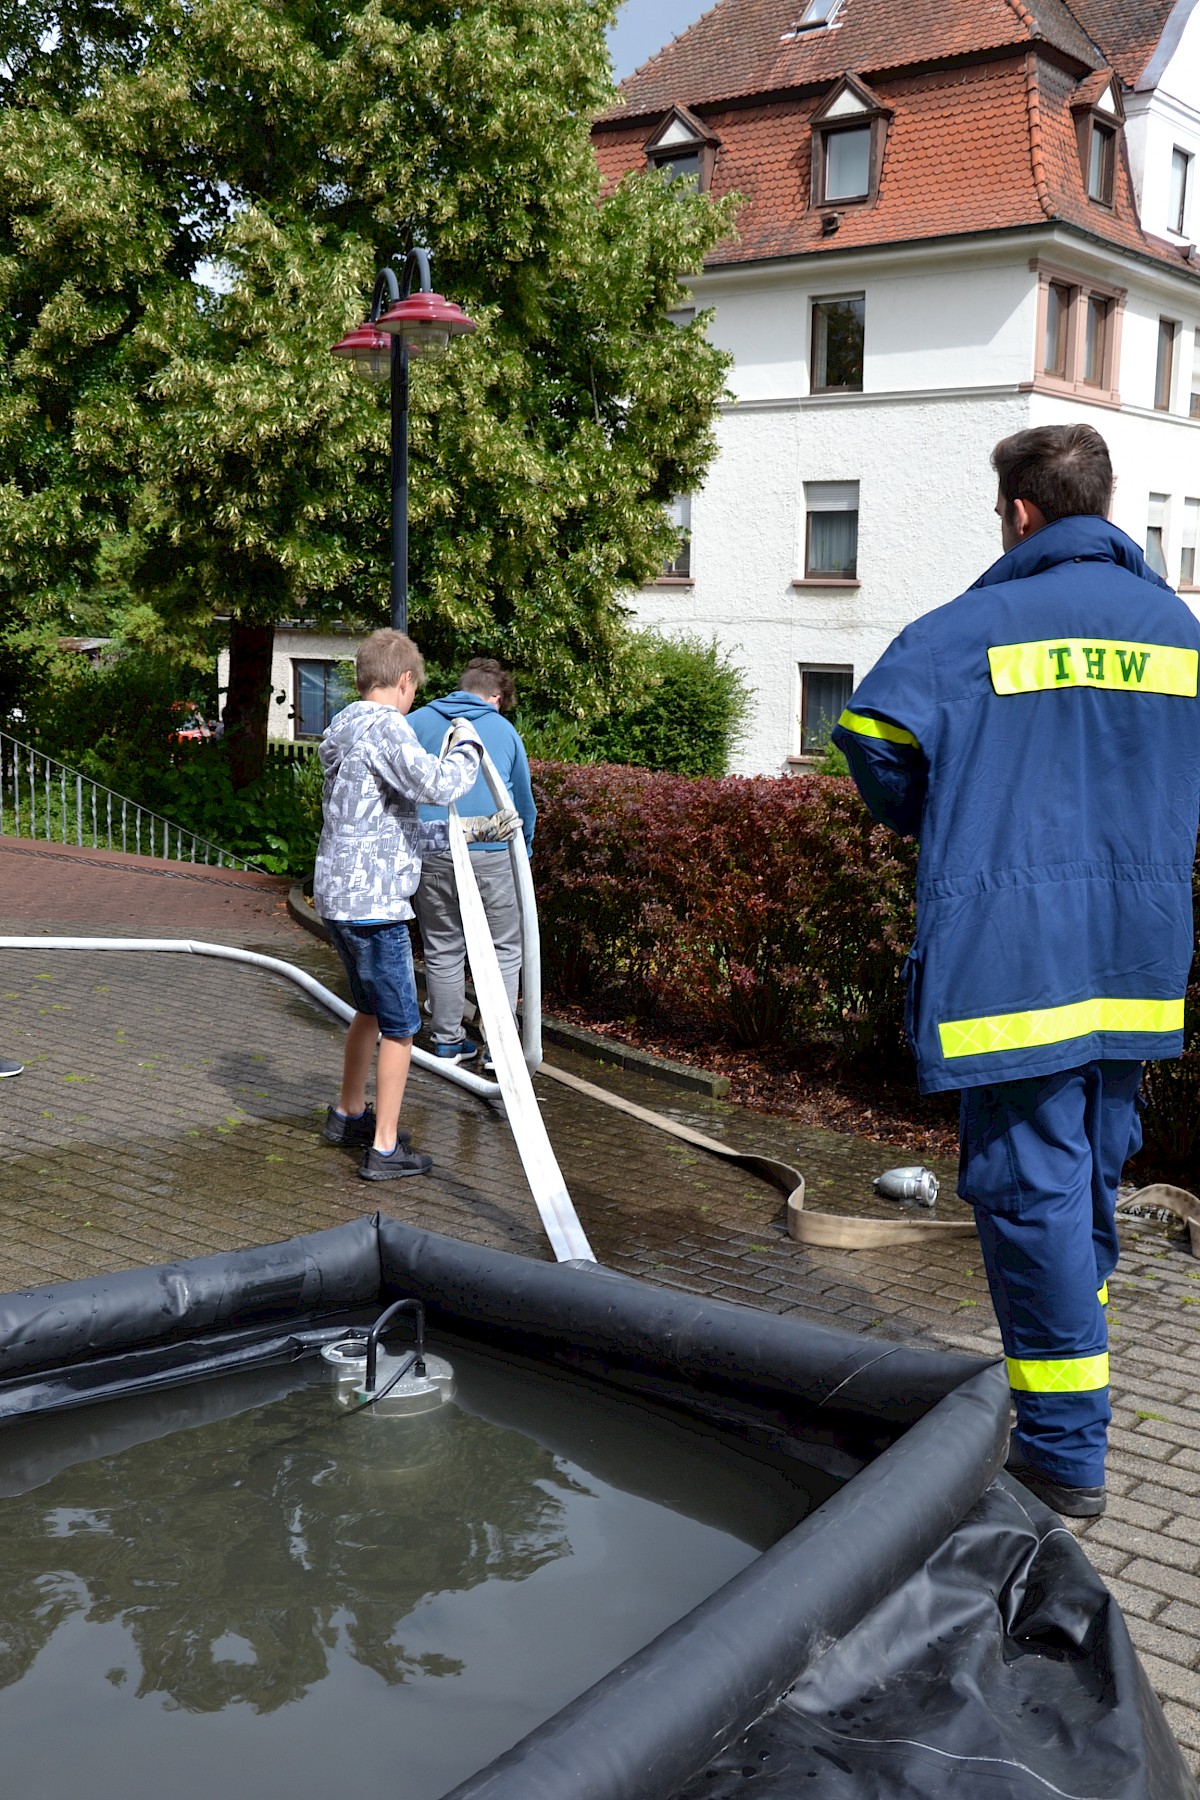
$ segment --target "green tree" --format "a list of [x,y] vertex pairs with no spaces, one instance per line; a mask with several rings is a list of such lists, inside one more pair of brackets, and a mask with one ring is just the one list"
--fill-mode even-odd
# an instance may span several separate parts
[[105,545],[131,587],[191,640],[216,609],[232,614],[231,747],[251,779],[265,734],[271,624],[281,616],[345,617],[373,627],[387,618],[387,421],[385,396],[348,380],[327,349],[360,314],[377,265],[422,240],[434,250],[434,284],[464,305],[481,327],[441,365],[413,371],[410,486],[412,623],[420,642],[447,664],[486,647],[521,671],[524,689],[584,718],[602,713],[623,653],[619,591],[649,577],[676,545],[662,505],[703,478],[727,362],[705,339],[702,321],[676,329],[679,282],[730,229],[732,211],[647,172],[601,194],[587,123],[612,94],[603,35],[611,0],[195,0],[0,0],[0,593],[24,630],[88,604]]

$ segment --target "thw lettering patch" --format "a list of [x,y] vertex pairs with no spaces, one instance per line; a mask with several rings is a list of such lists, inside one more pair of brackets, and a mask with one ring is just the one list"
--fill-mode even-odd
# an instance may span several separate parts
[[993,688],[997,695],[1011,695],[1073,687],[1092,687],[1126,692],[1195,697],[1198,690],[1198,652],[1190,649],[1166,645],[1100,639],[1066,638],[990,647],[988,653]]

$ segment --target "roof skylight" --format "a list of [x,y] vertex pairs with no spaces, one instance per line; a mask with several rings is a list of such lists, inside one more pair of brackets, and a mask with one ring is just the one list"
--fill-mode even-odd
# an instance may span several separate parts
[[844,0],[810,0],[801,17],[793,29],[796,33],[829,25],[833,23],[841,8]]

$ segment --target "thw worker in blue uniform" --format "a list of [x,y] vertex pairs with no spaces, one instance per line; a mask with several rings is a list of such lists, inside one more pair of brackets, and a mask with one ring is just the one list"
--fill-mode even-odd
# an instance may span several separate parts
[[1106,444],[1089,425],[1031,428],[1001,442],[993,452],[1004,553],[964,595],[909,625],[858,687],[833,734],[874,817],[919,839],[916,940],[907,966],[908,1027],[923,1091],[961,1089],[960,1195],[973,1205],[1017,1411],[1010,1470],[1060,1513],[1086,1517],[1103,1511],[1108,1419],[1107,1280],[1117,1262],[1116,1190],[1123,1163],[1142,1143],[1136,1101],[1143,1060],[1179,1056],[1193,933],[1191,875],[1200,818],[1200,623],[1107,517],[1113,480]]

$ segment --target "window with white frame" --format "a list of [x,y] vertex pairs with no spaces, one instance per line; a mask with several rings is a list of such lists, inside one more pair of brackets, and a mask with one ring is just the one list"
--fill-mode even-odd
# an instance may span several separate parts
[[676,555],[665,563],[662,572],[664,578],[691,578],[691,494],[676,496],[666,509],[669,520],[680,534],[680,544]]
[[853,580],[857,578],[858,525],[859,517],[859,485],[857,481],[840,482],[805,482],[806,530],[804,569],[806,580]]
[[853,668],[841,666],[801,666],[799,670],[800,692],[799,721],[799,754],[804,757],[820,756],[828,742],[833,727],[848,703],[853,689]]
[[1198,326],[1195,333],[1189,397],[1189,415],[1194,418],[1200,418],[1200,326]]
[[1176,235],[1186,235],[1191,179],[1192,155],[1176,145],[1172,151],[1168,204],[1168,227]]
[[1176,339],[1179,327],[1177,321],[1159,318],[1154,403],[1155,410],[1170,411],[1172,398]]
[[1163,494],[1151,492],[1149,496],[1145,545],[1145,555],[1148,566],[1163,579],[1167,579],[1167,569],[1165,546],[1169,497]]
[[1197,539],[1200,534],[1200,498],[1188,497],[1183,500],[1182,513],[1182,539],[1179,587],[1191,588],[1196,586],[1196,559]]
[[1039,276],[1034,387],[1076,395],[1112,405],[1119,404],[1118,381],[1121,325],[1126,291],[1036,260],[1030,265]]

